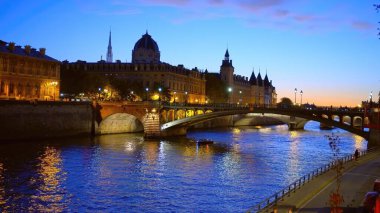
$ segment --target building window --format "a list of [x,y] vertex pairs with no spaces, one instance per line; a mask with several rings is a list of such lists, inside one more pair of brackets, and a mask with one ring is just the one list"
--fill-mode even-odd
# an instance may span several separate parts
[[29,83],[27,83],[26,88],[26,92],[25,90],[26,96],[28,96],[29,97],[31,93],[31,88]]
[[40,96],[40,89],[39,85],[36,84],[34,88],[35,95],[38,97]]
[[9,85],[9,94],[13,94],[14,92],[14,84],[11,82]]
[[17,87],[17,94],[18,96],[22,96],[22,90],[23,88],[20,82]]
[[6,93],[5,92],[5,83],[6,82],[2,81],[0,83],[0,94]]

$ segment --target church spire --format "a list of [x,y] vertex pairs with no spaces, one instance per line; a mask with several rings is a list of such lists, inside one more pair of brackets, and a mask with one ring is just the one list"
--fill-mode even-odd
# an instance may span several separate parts
[[229,58],[229,54],[228,49],[227,47],[225,55],[225,60],[227,60],[228,62]]
[[107,50],[107,54],[106,61],[108,63],[112,63],[113,61],[112,45],[111,44],[111,31],[110,29],[109,38],[109,42]]

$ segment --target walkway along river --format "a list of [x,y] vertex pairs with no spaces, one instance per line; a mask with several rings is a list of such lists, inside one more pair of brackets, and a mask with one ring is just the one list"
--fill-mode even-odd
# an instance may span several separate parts
[[[260,127],[201,130],[189,132],[187,136],[164,140],[144,140],[142,134],[103,135],[92,139],[86,137],[43,141],[30,141],[23,143],[6,143],[0,145],[0,211],[89,211],[167,212],[185,210],[190,211],[243,212],[309,172],[331,161],[332,155],[327,140],[324,136],[333,132],[341,138],[342,144],[341,151],[343,155],[353,153],[356,148],[362,150],[366,149],[367,142],[361,138],[341,130],[319,130],[319,123],[309,122],[304,131],[288,131],[287,126]],[[196,146],[191,139],[209,138],[215,141],[213,145]]]

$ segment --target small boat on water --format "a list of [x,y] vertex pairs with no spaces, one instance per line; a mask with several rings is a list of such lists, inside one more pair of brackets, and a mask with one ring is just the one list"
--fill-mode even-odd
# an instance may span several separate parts
[[200,139],[195,141],[198,145],[209,144],[213,144],[213,141],[209,139]]

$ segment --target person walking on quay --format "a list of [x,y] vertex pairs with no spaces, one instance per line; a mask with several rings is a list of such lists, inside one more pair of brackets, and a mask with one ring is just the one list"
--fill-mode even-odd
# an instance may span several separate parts
[[355,160],[357,161],[359,157],[359,153],[358,149],[356,149],[354,155]]

